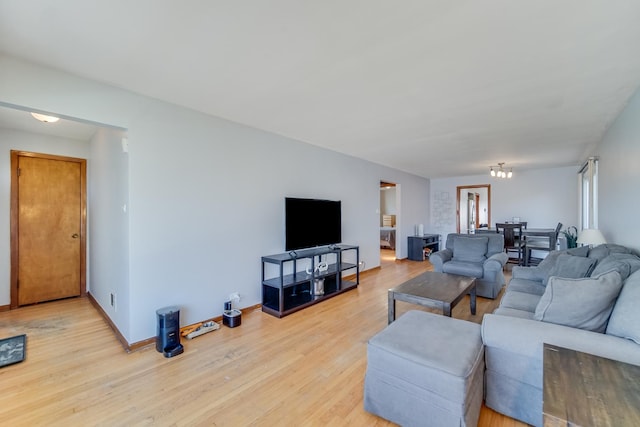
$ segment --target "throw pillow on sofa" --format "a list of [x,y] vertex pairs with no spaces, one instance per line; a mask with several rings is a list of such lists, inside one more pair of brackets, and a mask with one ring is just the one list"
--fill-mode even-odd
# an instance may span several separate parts
[[548,283],[549,277],[556,276],[564,278],[579,278],[588,277],[591,273],[597,262],[597,260],[585,257],[566,254],[560,254],[557,258],[556,263],[550,271],[545,281]]
[[606,329],[606,334],[628,339],[632,340],[640,345],[640,312],[638,305],[640,302],[640,270],[629,276],[623,286],[612,313]]
[[622,281],[620,275],[617,271],[609,271],[596,277],[575,279],[571,278],[551,277],[543,295],[537,305],[533,319],[553,323],[598,332],[604,332],[613,307],[622,287]]
[[589,252],[589,248],[586,246],[582,246],[584,247],[575,248],[559,251],[551,251],[540,263],[537,268],[538,273],[539,277],[543,279],[543,284],[546,285],[550,276],[551,270],[556,266],[558,262],[558,258],[562,255],[567,255],[567,254],[578,257],[586,257]]
[[631,274],[640,269],[640,258],[635,255],[628,253],[611,253],[610,255],[598,262],[595,268],[591,274],[594,276],[613,269],[617,270],[621,275],[623,281],[625,281]]
[[487,237],[455,237],[453,244],[453,261],[472,262],[478,263],[483,262],[486,258],[488,239]]

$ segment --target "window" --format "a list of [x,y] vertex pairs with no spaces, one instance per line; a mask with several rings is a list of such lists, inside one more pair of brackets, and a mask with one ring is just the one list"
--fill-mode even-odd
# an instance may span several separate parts
[[598,228],[598,201],[597,197],[598,191],[598,157],[590,157],[579,172],[581,179],[581,229],[594,229]]

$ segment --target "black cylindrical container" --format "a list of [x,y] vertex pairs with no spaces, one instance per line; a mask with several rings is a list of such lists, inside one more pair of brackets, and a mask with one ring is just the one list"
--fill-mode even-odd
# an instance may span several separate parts
[[166,357],[172,357],[172,356],[183,353],[183,347],[180,343],[180,333],[179,318],[180,312],[178,306],[172,306],[159,309],[156,312],[158,318],[157,323],[156,351],[163,353]]
[[242,312],[237,309],[232,309],[230,310],[225,310],[223,313],[223,324],[231,328],[235,327],[240,326],[241,322],[241,316]]

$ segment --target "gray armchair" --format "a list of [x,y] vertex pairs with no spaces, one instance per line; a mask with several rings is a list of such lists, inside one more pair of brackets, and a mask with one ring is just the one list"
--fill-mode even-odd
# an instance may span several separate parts
[[508,257],[504,250],[504,238],[502,234],[491,233],[475,235],[450,233],[447,237],[445,249],[431,254],[430,259],[435,271],[477,278],[476,285],[477,296],[495,299],[505,283],[503,268],[507,261]]

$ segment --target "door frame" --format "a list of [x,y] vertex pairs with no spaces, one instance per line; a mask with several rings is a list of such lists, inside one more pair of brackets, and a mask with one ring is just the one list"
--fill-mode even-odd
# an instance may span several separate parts
[[461,205],[460,207],[461,197],[461,193],[463,190],[483,188],[487,188],[487,194],[488,224],[491,225],[491,184],[478,184],[476,185],[469,185],[457,186],[456,211],[456,232],[460,233],[461,229],[460,222],[460,213]]
[[28,157],[80,163],[80,183],[81,189],[80,202],[81,206],[80,223],[80,296],[86,296],[86,230],[87,208],[86,163],[86,159],[55,155],[30,152],[15,150],[11,150],[11,173],[10,218],[10,240],[11,262],[10,295],[11,300],[10,309],[15,309],[19,307],[18,302],[18,259],[19,237],[18,210],[19,206],[18,193],[18,161],[19,157]]

